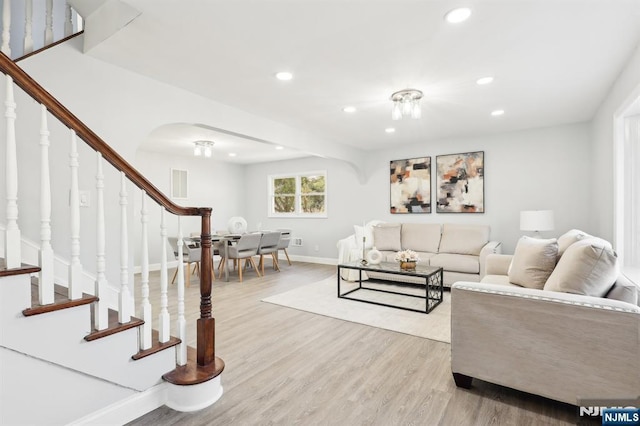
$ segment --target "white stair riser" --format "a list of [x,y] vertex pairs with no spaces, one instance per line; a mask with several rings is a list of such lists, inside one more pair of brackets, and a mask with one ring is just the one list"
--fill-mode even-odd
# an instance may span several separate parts
[[144,390],[160,382],[163,374],[175,368],[175,349],[169,349],[137,361],[132,360],[131,356],[138,351],[138,331],[136,327],[89,343],[83,338],[90,333],[91,315],[90,304],[29,317],[23,317],[21,310],[30,306],[30,293],[29,276],[16,276],[0,278],[0,345],[54,363],[137,390]]

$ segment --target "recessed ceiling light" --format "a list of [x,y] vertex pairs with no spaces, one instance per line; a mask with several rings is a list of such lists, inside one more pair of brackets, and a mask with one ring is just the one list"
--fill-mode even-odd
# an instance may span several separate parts
[[459,23],[464,21],[468,19],[471,14],[471,10],[468,8],[458,8],[450,11],[445,15],[445,19],[450,23]]
[[391,128],[386,128],[385,131],[387,133],[393,133],[395,132],[395,128],[393,128],[389,127]]
[[504,115],[505,111],[503,110],[495,110],[491,112],[492,117],[493,116],[500,116]]
[[231,152],[233,153],[229,153],[228,156],[231,157],[236,157],[237,155],[238,154]]
[[353,106],[345,106],[342,110],[347,113],[353,113],[357,111],[355,107]]
[[285,148],[282,146],[276,146],[275,149],[278,150],[282,150]]
[[284,81],[287,81],[292,79],[293,78],[293,74],[290,72],[282,71],[284,72],[279,72],[275,75],[277,79]]
[[492,83],[494,79],[493,77],[484,77],[480,78],[475,82],[479,85],[484,85]]

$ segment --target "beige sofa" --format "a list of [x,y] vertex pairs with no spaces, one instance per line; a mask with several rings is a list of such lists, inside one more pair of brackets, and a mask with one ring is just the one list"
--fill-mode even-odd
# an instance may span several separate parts
[[[371,229],[366,240],[371,242],[365,245],[365,251],[368,251],[367,246],[373,246],[382,253],[383,261],[394,262],[394,256],[398,251],[409,249],[417,252],[423,264],[442,267],[444,285],[448,287],[456,281],[479,281],[485,275],[484,266],[487,254],[501,253],[501,243],[489,240],[490,228],[484,225],[393,223],[380,223],[376,222],[365,225]],[[354,234],[338,242],[339,263],[345,263],[362,259],[362,244],[361,237]],[[365,278],[376,278],[408,282],[413,282],[411,277],[372,272],[368,272]],[[357,272],[344,270],[342,279],[356,280],[358,276]],[[422,279],[416,282],[423,283]]]
[[453,376],[458,386],[469,387],[473,377],[478,379],[580,406],[583,399],[602,400],[633,399],[640,396],[640,309],[638,297],[639,288],[621,275],[603,297],[598,297],[532,288],[526,288],[510,283],[509,270],[513,255],[489,255],[486,259],[486,273],[481,283],[459,282],[452,285],[452,324],[451,359]]

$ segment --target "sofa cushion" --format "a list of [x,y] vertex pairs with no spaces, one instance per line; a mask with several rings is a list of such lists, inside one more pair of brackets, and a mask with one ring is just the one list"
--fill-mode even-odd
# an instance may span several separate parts
[[443,253],[439,253],[430,258],[429,263],[430,266],[442,267],[443,270],[455,272],[472,273],[479,274],[479,256]]
[[482,278],[481,283],[496,284],[512,286],[516,286],[516,285],[509,282],[509,279],[507,275],[486,275]]
[[[381,251],[382,257],[382,261],[384,262],[397,263],[395,257],[398,251]],[[416,252],[418,255],[420,264],[425,265],[430,265],[430,258],[436,255],[435,253],[421,252]]]
[[639,297],[640,289],[637,285],[622,275],[620,275],[610,290],[605,296],[605,298],[617,300],[640,306],[640,295]]
[[510,282],[524,287],[542,289],[554,269],[556,263],[558,248],[558,244],[556,239],[541,239],[522,236],[518,242],[514,253],[512,262],[508,272],[508,277]]
[[373,238],[374,242],[373,244],[378,250],[382,251],[386,250],[397,251],[401,250],[401,224],[379,224],[373,227]]
[[418,252],[428,252],[437,253],[440,242],[441,234],[441,224],[424,224],[406,223],[402,225],[401,236],[402,249],[409,249]]
[[598,238],[587,238],[574,243],[567,248],[544,287],[545,290],[601,297],[605,296],[616,281],[618,274],[617,256],[609,244],[603,244],[603,240]]
[[470,225],[444,224],[439,249],[439,253],[448,253],[468,255],[479,255],[482,248],[486,245],[489,240],[490,227],[483,225]]

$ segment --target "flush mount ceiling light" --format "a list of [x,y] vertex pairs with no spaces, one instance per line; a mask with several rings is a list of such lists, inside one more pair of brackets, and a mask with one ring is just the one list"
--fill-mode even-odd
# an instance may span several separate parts
[[495,110],[491,112],[492,117],[493,116],[500,116],[504,115],[505,111],[503,110]]
[[341,110],[346,113],[353,113],[357,111],[357,109],[353,106],[346,106]]
[[293,78],[293,74],[291,72],[283,71],[275,74],[276,78],[279,80],[284,81],[288,81],[292,79]]
[[393,102],[392,115],[392,120],[399,120],[404,116],[411,116],[411,118],[417,119],[421,118],[421,110],[420,101],[424,95],[420,90],[414,89],[405,89],[392,94],[390,98]]
[[471,14],[471,10],[468,8],[458,8],[452,10],[445,14],[445,18],[447,22],[452,23],[459,23],[464,21],[468,19]]
[[386,128],[385,131],[387,133],[393,133],[395,132],[395,128],[393,128],[389,127],[391,128]]
[[204,155],[204,157],[208,158],[212,157],[213,152],[212,150],[214,145],[213,141],[200,140],[194,142],[194,156],[200,156]]
[[476,80],[476,83],[479,85],[484,85],[489,84],[493,82],[494,78],[489,76],[490,77],[483,77]]
[[282,150],[285,148],[282,146],[276,146],[275,149],[278,150]]
[[231,152],[233,153],[228,153],[228,156],[231,157],[236,157],[237,155],[238,154]]

